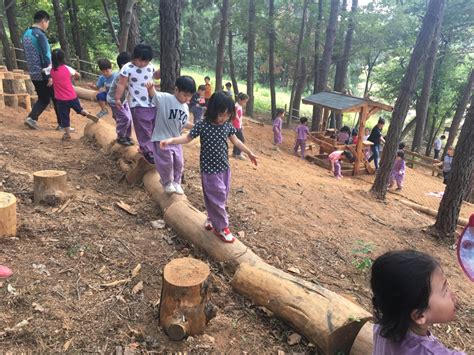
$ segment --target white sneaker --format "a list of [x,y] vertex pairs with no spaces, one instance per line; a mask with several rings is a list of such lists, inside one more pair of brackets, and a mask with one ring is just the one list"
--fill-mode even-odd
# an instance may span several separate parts
[[40,129],[36,121],[31,118],[32,117],[27,117],[27,118],[24,123],[31,129],[36,130]]
[[173,183],[171,182],[166,185],[165,184],[164,191],[168,194],[172,194],[177,192]]
[[174,182],[173,184],[175,189],[175,193],[180,194],[178,195],[183,195],[184,193],[184,191],[179,183]]

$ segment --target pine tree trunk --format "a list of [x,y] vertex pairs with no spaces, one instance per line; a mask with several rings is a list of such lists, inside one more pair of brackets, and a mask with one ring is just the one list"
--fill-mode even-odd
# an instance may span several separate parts
[[107,19],[110,33],[114,42],[118,49],[120,47],[119,40],[117,36],[117,35],[114,24],[113,24],[107,0],[102,0],[102,2]]
[[221,9],[221,13],[220,30],[217,48],[216,65],[216,74],[215,91],[222,91],[222,82],[224,62],[225,44],[228,25],[229,13],[229,0],[223,0]]
[[[288,116],[287,125],[290,125],[293,118],[299,118],[299,112],[295,106],[296,97],[295,93],[297,84],[301,77],[302,53],[302,46],[308,14],[308,0],[304,0],[303,11],[298,42],[297,46],[297,50],[295,70],[293,78],[292,88],[291,92],[289,113]],[[301,94],[299,99],[301,101]],[[299,101],[297,105],[299,106]]]
[[[331,4],[330,15],[326,31],[326,38],[318,75],[318,81],[316,89],[316,92],[321,92],[326,90],[331,62],[334,45],[336,37],[337,26],[337,22],[340,10],[340,0],[331,0]],[[317,108],[313,118],[311,129],[313,131],[317,131],[320,129],[322,109]]]
[[449,133],[443,154],[443,158],[447,153],[448,147],[453,145],[455,139],[464,113],[466,109],[469,99],[474,88],[474,70],[471,70],[468,80],[458,104],[449,130]]
[[297,82],[296,84],[294,97],[293,100],[293,107],[294,111],[299,113],[301,100],[302,98],[302,94],[306,85],[307,74],[306,73],[306,62],[305,57],[301,57],[300,64],[300,69],[297,79],[296,77]]
[[[138,0],[127,0],[125,1],[119,1],[119,13],[121,14],[120,18],[120,22],[121,26],[120,25],[119,41],[120,45],[119,48],[119,52],[127,51],[128,45],[127,47],[128,42],[130,29],[132,22],[134,11],[134,7],[137,1]],[[161,0],[160,3],[161,6]]]
[[431,0],[430,2],[419,33],[405,74],[401,84],[399,95],[395,104],[386,139],[386,143],[382,155],[381,164],[373,185],[371,190],[373,195],[379,199],[384,199],[387,191],[388,184],[396,153],[400,136],[405,118],[408,111],[411,98],[414,92],[418,72],[421,64],[428,51],[434,36],[437,23],[441,21],[444,13],[445,4],[445,0]]
[[410,131],[415,127],[416,121],[417,118],[415,117],[404,127],[401,134],[400,141],[403,141]]
[[[84,49],[81,36],[80,34],[79,23],[77,14],[78,10],[77,4],[75,0],[67,0],[67,4],[70,20],[71,26],[74,30],[72,32],[76,56],[81,60],[86,60],[87,56]],[[84,63],[78,62],[75,69],[79,70],[84,69],[87,67]]]
[[270,84],[271,106],[271,111],[272,119],[276,117],[276,101],[275,78],[275,71],[274,73],[275,67],[274,61],[275,53],[275,47],[276,35],[274,13],[274,0],[269,0],[269,25],[270,27],[268,32],[269,40],[269,74]]
[[[344,92],[346,88],[348,67],[350,54],[355,26],[354,18],[357,12],[358,0],[352,0],[352,5],[350,17],[348,21],[348,26],[344,44],[344,47],[342,55],[336,65],[335,81],[334,86],[334,91],[340,92]],[[342,113],[336,113],[336,128],[339,129],[342,127]]]
[[160,15],[160,59],[161,81],[161,91],[166,92],[173,92],[176,80],[179,77],[181,68],[181,55],[179,45],[180,36],[181,6],[181,1],[169,0],[160,0],[160,5],[159,9]]
[[462,201],[470,185],[474,167],[474,96],[472,96],[470,108],[463,125],[455,151],[449,180],[439,207],[437,219],[434,228],[443,235],[451,236],[455,232],[456,228]]
[[249,8],[248,39],[247,62],[247,94],[249,97],[246,107],[246,115],[253,117],[254,113],[254,68],[256,41],[256,0],[248,0]]
[[425,128],[431,91],[437,56],[439,39],[441,31],[441,23],[439,23],[436,28],[434,38],[431,44],[427,60],[425,66],[422,90],[420,97],[416,105],[416,117],[417,117],[414,136],[411,150],[414,151],[419,152],[421,148],[423,139],[423,135]]
[[[324,0],[318,0],[318,18],[316,24],[315,34],[314,53],[314,59],[313,70],[314,74],[313,81],[313,94],[317,93],[317,87],[320,62],[320,56],[321,34],[321,30],[323,23],[323,16]],[[316,106],[313,106],[312,121],[313,123],[317,118],[317,110]],[[318,125],[319,127],[319,122]]]
[[4,6],[7,19],[10,36],[12,42],[14,47],[13,49],[14,53],[16,59],[21,60],[16,64],[20,69],[27,70],[24,53],[24,52],[18,49],[23,49],[20,35],[18,31],[19,28],[17,20],[17,15],[16,0],[4,0]]
[[127,52],[132,53],[135,47],[139,42],[140,44],[139,22],[138,11],[139,4],[137,3],[133,8],[132,15],[129,32],[128,34],[127,47]]
[[233,56],[233,36],[234,36],[231,30],[229,28],[228,38],[229,36],[228,43],[228,47],[229,67],[229,72],[230,74],[233,87],[234,94],[234,98],[236,99],[238,94],[239,94],[238,83],[236,78],[234,61]]
[[61,48],[64,51],[65,55],[65,59],[67,63],[70,63],[68,44],[65,27],[64,17],[62,8],[59,0],[53,0],[53,4],[54,10],[57,26],[58,32],[58,36]]
[[[5,28],[4,26],[3,19],[0,15],[0,38],[2,43],[5,60],[5,63],[9,71],[17,68],[16,63],[15,56],[10,43],[6,34]],[[1,52],[0,55],[1,57]]]

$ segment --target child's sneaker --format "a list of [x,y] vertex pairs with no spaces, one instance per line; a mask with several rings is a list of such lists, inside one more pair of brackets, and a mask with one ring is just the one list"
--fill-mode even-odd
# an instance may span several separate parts
[[68,141],[72,139],[70,135],[66,134],[65,133],[62,137],[63,142],[64,141]]
[[[58,125],[55,130],[58,131],[64,131],[64,128]],[[69,127],[71,133],[75,131],[75,128],[71,127]]]
[[229,243],[233,243],[235,240],[235,238],[230,231],[228,227],[226,227],[222,230],[218,231],[215,229],[214,230],[215,235],[219,237],[223,242]]
[[39,127],[37,123],[38,122],[34,120],[30,117],[29,117],[24,121],[25,125],[27,125],[30,129],[37,130],[39,129]]
[[134,145],[135,144],[132,138],[130,137],[125,137],[129,144],[130,145]]
[[116,142],[121,145],[127,146],[131,146],[132,144],[130,143],[126,137],[120,137],[118,138],[117,138]]
[[144,157],[147,161],[149,163],[153,165],[155,164],[153,154],[150,152],[147,153],[143,155]]
[[209,217],[207,217],[206,222],[204,224],[204,228],[209,231],[213,229],[213,226],[211,220],[210,221]]
[[103,110],[99,111],[96,115],[97,118],[101,118],[108,114],[108,111],[106,110]]
[[166,184],[164,188],[164,191],[168,194],[172,194],[177,192],[175,188],[174,183],[170,182],[171,183]]
[[173,184],[175,189],[175,193],[180,194],[178,195],[183,195],[184,193],[184,191],[179,183],[174,182]]

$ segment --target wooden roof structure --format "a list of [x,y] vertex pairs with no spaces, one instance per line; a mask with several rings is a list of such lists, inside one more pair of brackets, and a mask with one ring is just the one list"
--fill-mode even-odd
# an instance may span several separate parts
[[[308,96],[302,100],[303,103],[315,106],[321,108],[323,111],[323,118],[321,128],[323,134],[326,130],[330,112],[341,114],[347,112],[359,112],[359,121],[358,125],[359,131],[358,133],[359,137],[363,137],[366,120],[372,115],[382,110],[391,112],[393,108],[392,106],[381,103],[365,98],[357,97],[337,92],[322,92]],[[362,139],[359,139],[356,148],[356,159],[354,166],[353,174],[357,175],[360,163],[363,162],[367,170],[372,170],[362,153]]]

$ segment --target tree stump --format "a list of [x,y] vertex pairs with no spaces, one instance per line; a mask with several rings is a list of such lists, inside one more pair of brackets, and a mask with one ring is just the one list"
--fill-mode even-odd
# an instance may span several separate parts
[[65,171],[47,170],[33,172],[34,180],[34,203],[38,204],[43,202],[51,206],[56,205],[66,197],[68,188],[67,185],[67,174]]
[[17,223],[16,222],[16,199],[14,195],[10,193],[4,192],[0,192],[0,237],[7,236],[15,236],[16,234]]
[[4,72],[3,75],[4,100],[6,105],[15,109],[18,109],[19,103],[17,94],[18,90],[18,83],[14,78],[14,74],[11,72]]
[[160,308],[160,324],[171,339],[176,341],[181,340],[187,336],[201,333],[210,319],[215,316],[215,307],[211,304],[207,302],[210,270],[207,264],[192,258],[187,257],[173,260],[165,266],[163,273],[163,281]]

